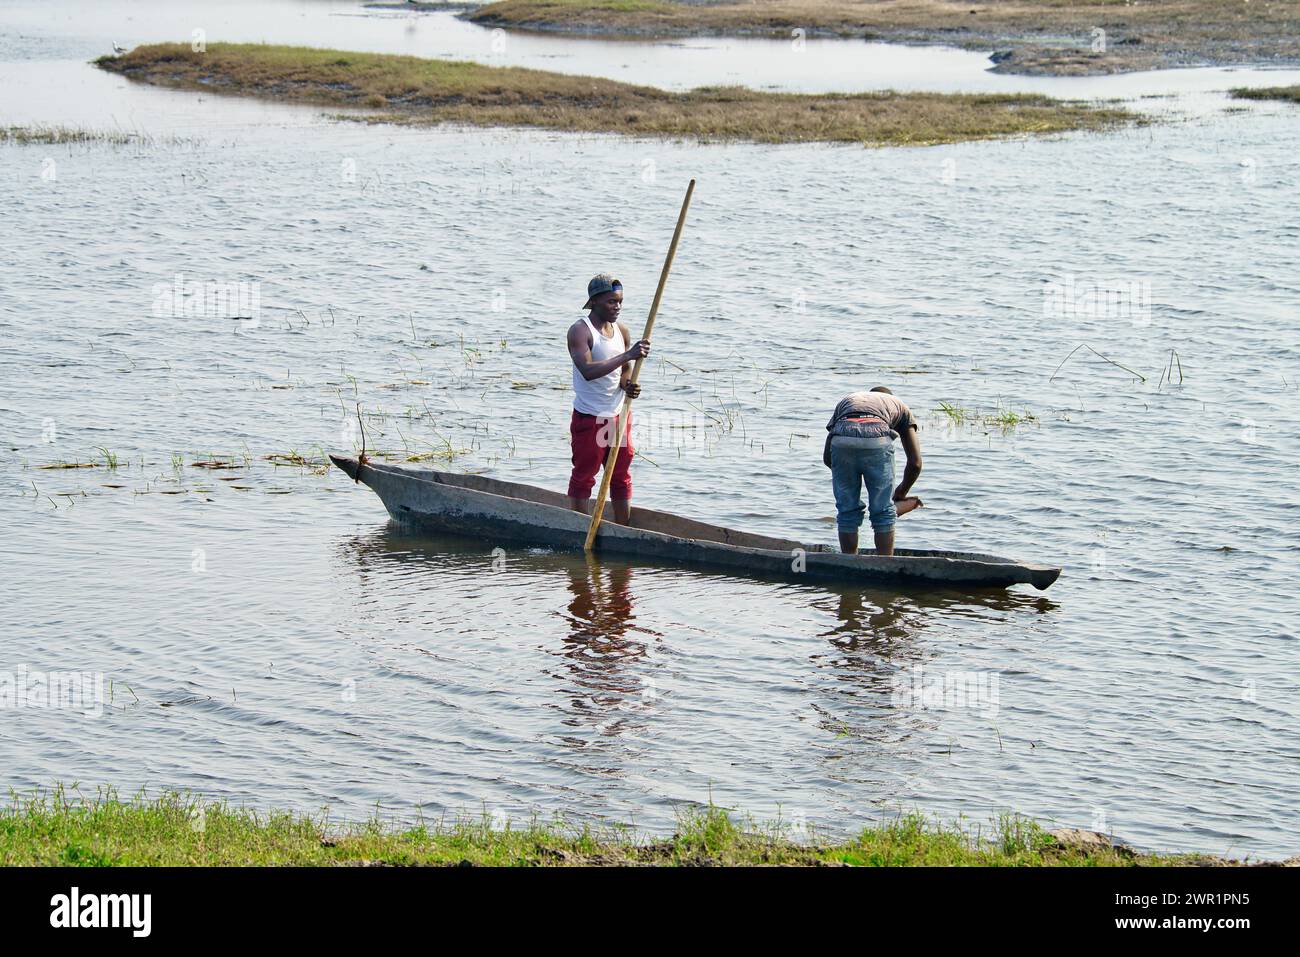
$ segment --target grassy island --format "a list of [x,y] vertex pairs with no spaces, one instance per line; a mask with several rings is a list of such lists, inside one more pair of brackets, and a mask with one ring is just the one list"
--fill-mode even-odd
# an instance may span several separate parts
[[522,126],[591,133],[613,133],[719,141],[856,143],[874,146],[939,144],[1018,135],[1106,129],[1138,119],[1122,109],[1056,100],[1042,95],[994,94],[879,93],[802,95],[761,92],[738,87],[704,88],[679,93],[598,78],[397,55],[250,44],[213,44],[204,52],[193,52],[187,43],[140,46],[123,56],[98,59],[100,68],[149,84],[367,110],[364,119],[412,124],[458,123],[485,126]]

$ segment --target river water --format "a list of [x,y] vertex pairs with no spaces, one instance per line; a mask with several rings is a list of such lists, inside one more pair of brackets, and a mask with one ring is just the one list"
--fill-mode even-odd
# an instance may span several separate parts
[[[907,808],[979,825],[1005,811],[1112,833],[1145,847],[1275,857],[1297,853],[1300,825],[1292,793],[1297,768],[1296,539],[1300,115],[1279,105],[1230,110],[1188,89],[1172,101],[1187,117],[1114,134],[901,150],[692,144],[505,130],[399,130],[334,122],[304,108],[132,87],[83,63],[109,43],[189,36],[154,5],[115,3],[3,8],[0,120],[140,130],[153,138],[128,145],[0,145],[0,286],[6,647],[0,673],[80,671],[105,676],[104,708],[10,707],[0,718],[0,761],[7,787],[182,788],[259,807],[330,808],[335,819],[489,812],[499,820],[558,815],[670,830],[680,808],[711,801],[802,834],[844,832]],[[558,489],[568,480],[569,364],[562,340],[595,271],[620,272],[633,329],[644,317],[687,179],[700,183],[656,331],[638,414],[637,501],[737,527],[831,543],[834,507],[820,455],[823,422],[843,392],[888,383],[921,417],[926,509],[899,522],[901,545],[993,551],[1065,566],[1055,586],[987,594],[786,584],[555,554],[495,542],[431,539],[390,528],[377,497],[339,473],[276,464],[265,456],[356,448],[359,402],[370,448]],[[376,49],[383,19],[347,4],[279,2],[239,19],[217,3],[233,37]],[[240,284],[245,309],[186,311],[171,290],[208,282]],[[1035,415],[1011,429],[945,417],[940,405]],[[586,41],[547,39],[586,61]],[[1110,310],[1085,291],[1114,289]]]

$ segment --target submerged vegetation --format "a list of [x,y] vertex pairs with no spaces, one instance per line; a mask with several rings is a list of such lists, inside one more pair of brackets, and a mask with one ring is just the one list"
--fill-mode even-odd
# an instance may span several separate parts
[[53,145],[91,142],[124,145],[133,141],[130,134],[114,131],[98,131],[56,126],[9,126],[0,128],[0,142]]
[[996,427],[1008,433],[1023,424],[1038,424],[1040,420],[1037,415],[1027,410],[1016,411],[999,403],[994,410],[986,411],[968,409],[945,401],[940,403],[935,412],[944,421],[955,426],[987,426]]
[[192,51],[186,43],[140,46],[124,56],[100,58],[100,68],[153,84],[373,110],[361,119],[412,124],[461,123],[484,126],[527,126],[581,132],[764,142],[840,142],[873,145],[928,145],[1015,135],[1105,129],[1139,119],[1122,109],[1052,99],[1037,94],[944,94],[932,93],[792,94],[761,92],[739,87],[715,87],[673,92],[593,77],[394,55],[250,44],[212,44],[205,53]]
[[143,133],[118,130],[95,130],[58,126],[26,126],[13,125],[0,128],[0,142],[24,144],[59,145],[84,143],[114,145],[170,146],[191,145],[196,141],[189,138],[168,136],[158,137]]
[[826,840],[786,821],[757,826],[713,805],[680,813],[674,835],[666,838],[642,837],[623,827],[533,821],[517,824],[485,814],[402,827],[375,820],[356,825],[332,825],[327,818],[274,811],[258,812],[177,793],[121,799],[109,789],[89,798],[60,789],[30,797],[11,796],[10,806],[0,811],[0,865],[101,866],[387,865],[592,866],[596,865],[1013,866],[1086,866],[1187,865],[1230,862],[1198,855],[1144,855],[1089,832],[1049,832],[1026,818],[1006,814],[986,827],[944,827],[916,813],[902,813],[847,840]]

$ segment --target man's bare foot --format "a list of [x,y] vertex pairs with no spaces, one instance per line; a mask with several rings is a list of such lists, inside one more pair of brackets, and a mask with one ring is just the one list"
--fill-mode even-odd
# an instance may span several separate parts
[[923,506],[922,500],[916,496],[909,496],[894,502],[897,516],[900,516]]

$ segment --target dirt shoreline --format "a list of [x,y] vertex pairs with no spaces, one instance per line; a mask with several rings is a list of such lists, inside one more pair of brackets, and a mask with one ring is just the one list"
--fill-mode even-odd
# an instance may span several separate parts
[[704,3],[675,0],[501,0],[457,14],[463,19],[485,27],[527,32],[608,38],[653,39],[720,36],[791,39],[797,29],[807,38],[840,37],[913,45],[944,45],[992,52],[993,72],[1029,75],[1092,75],[1201,66],[1300,66],[1300,0],[1260,4],[1248,13],[1220,0],[1153,0],[1141,6],[1118,6],[1093,0],[1068,5],[1057,0],[952,3],[947,0],[867,3],[844,0],[759,0],[749,3]]

